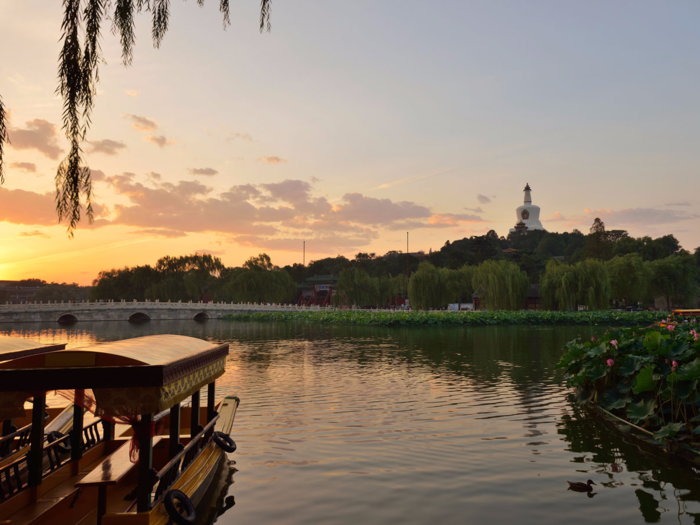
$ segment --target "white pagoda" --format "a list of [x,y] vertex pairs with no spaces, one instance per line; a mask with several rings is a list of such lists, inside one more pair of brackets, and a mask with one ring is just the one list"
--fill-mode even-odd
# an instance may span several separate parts
[[531,195],[531,189],[528,183],[524,189],[524,204],[520,206],[516,209],[517,222],[514,228],[510,228],[510,232],[514,232],[518,231],[523,233],[529,230],[545,230],[539,219],[540,214],[540,210],[539,206],[533,205]]

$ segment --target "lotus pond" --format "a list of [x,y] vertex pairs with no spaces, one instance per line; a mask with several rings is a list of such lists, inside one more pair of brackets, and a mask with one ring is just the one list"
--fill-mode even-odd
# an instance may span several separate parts
[[[696,523],[700,518],[700,485],[697,474],[687,463],[645,451],[632,436],[614,430],[576,403],[566,382],[565,371],[557,368],[567,341],[605,338],[606,327],[593,325],[566,326],[528,325],[391,327],[289,322],[235,322],[215,320],[204,323],[155,321],[139,325],[124,323],[78,323],[70,327],[42,324],[0,325],[0,332],[46,341],[67,341],[70,346],[158,333],[178,333],[232,344],[226,374],[219,381],[219,394],[235,393],[243,400],[232,434],[239,446],[202,513],[203,523],[236,524],[474,523],[509,524],[577,523],[582,524]],[[566,482],[590,479],[597,483],[592,495],[568,491]]]

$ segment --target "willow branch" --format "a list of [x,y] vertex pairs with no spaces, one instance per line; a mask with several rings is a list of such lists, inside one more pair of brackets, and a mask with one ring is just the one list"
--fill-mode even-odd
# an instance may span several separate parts
[[10,143],[7,130],[7,116],[5,108],[2,101],[2,97],[0,97],[0,184],[4,184],[4,166],[3,159],[4,145]]
[[261,0],[260,23],[260,32],[262,33],[265,27],[269,33],[271,29],[270,14],[271,16],[271,4],[272,0]]

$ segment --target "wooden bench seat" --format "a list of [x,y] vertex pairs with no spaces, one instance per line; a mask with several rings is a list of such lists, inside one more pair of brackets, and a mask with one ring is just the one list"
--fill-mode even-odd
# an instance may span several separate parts
[[[90,472],[74,485],[79,488],[98,487],[97,522],[99,524],[107,509],[107,487],[111,485],[117,485],[120,481],[137,467],[137,463],[132,463],[130,457],[130,442],[127,441],[105,459]],[[154,448],[163,438],[162,436],[157,436],[152,439]]]

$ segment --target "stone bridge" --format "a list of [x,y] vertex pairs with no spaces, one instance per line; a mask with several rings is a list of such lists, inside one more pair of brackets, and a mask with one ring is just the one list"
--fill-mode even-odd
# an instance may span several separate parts
[[273,305],[234,303],[153,302],[101,301],[87,302],[65,303],[61,302],[9,304],[0,305],[0,323],[41,322],[73,323],[84,321],[120,321],[141,322],[153,320],[200,320],[215,319],[228,314],[270,311],[322,310],[319,306]]

